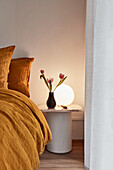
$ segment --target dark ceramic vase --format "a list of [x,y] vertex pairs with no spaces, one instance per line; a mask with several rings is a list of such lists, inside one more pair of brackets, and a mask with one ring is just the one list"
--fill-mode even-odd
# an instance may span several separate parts
[[54,93],[53,92],[49,92],[49,96],[47,102],[46,102],[48,109],[50,109],[53,108],[51,109],[55,108],[56,104],[56,102],[54,98]]

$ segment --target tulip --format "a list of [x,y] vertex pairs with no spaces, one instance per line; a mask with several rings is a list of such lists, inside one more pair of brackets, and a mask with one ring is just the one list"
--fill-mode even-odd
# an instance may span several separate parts
[[44,74],[44,70],[40,70],[41,74]]
[[60,79],[63,79],[64,78],[64,74],[60,73],[59,76]]
[[52,83],[54,79],[52,78],[48,79],[47,77],[47,82],[50,83],[51,82]]
[[[47,80],[44,74],[44,70],[40,70],[41,73],[40,78],[40,79],[44,78],[43,79],[46,85],[49,90],[49,92],[52,92],[52,83],[54,79],[53,78],[49,78],[49,80],[47,77]],[[53,92],[54,92],[56,88],[64,82],[67,77],[68,76],[63,75],[65,74],[60,73],[59,76],[60,79],[58,83],[54,89]]]

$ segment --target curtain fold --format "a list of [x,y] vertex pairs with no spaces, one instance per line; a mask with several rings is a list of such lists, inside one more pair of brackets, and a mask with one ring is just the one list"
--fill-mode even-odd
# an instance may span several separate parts
[[91,170],[111,170],[112,166],[113,154],[113,0],[87,0],[86,27],[86,62],[85,85],[85,165]]

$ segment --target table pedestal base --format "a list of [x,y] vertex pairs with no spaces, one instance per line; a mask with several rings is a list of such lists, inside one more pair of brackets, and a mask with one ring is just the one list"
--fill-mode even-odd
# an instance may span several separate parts
[[72,149],[72,138],[71,129],[72,125],[71,114],[70,110],[68,113],[68,111],[61,113],[63,112],[57,112],[53,111],[55,112],[49,112],[46,114],[46,118],[51,130],[52,134],[52,140],[47,146],[47,150],[54,153],[66,153],[71,151]]

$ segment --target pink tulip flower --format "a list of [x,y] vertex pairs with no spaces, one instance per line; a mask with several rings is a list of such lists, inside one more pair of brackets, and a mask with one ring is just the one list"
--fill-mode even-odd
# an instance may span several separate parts
[[40,78],[40,79],[44,78],[43,79],[46,85],[49,90],[49,92],[53,92],[52,91],[54,92],[58,86],[62,84],[65,80],[65,79],[68,77],[63,74],[61,73],[60,72],[59,77],[60,79],[58,83],[54,89],[53,91],[52,88],[53,84],[51,83],[55,80],[53,78],[49,78],[49,80],[47,77],[47,80],[44,74],[44,70],[40,70],[41,73]]
[[60,73],[59,76],[60,79],[63,79],[64,78],[64,74]]
[[51,82],[52,83],[54,79],[52,78],[48,79],[47,77],[47,82],[50,83]]
[[41,74],[44,74],[44,70],[40,70]]

